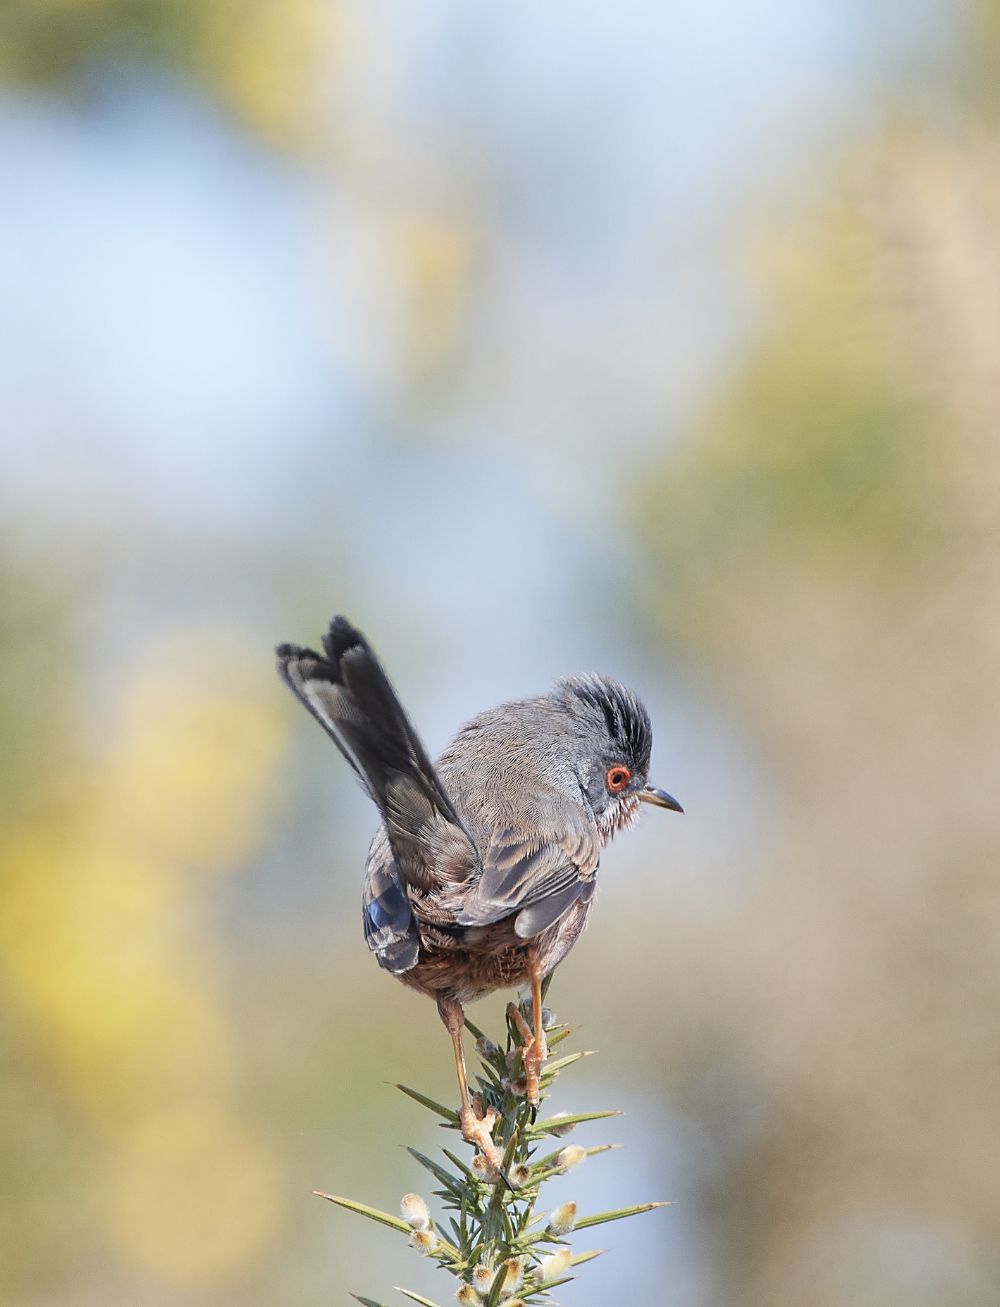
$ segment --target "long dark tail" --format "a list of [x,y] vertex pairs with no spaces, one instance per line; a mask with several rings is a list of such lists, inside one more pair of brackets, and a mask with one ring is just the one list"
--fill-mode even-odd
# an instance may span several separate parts
[[434,870],[426,865],[427,852],[419,835],[437,816],[462,829],[458,816],[379,661],[364,636],[344,617],[336,616],[323,640],[324,655],[287,643],[277,647],[278,671],[284,681],[332,738],[382,812],[400,873],[408,880],[426,886]]

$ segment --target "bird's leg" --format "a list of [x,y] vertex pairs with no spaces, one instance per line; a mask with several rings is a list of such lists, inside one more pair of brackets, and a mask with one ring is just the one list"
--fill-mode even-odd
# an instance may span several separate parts
[[541,987],[543,976],[540,968],[533,960],[529,965],[529,975],[531,984],[533,1017],[533,1031],[529,1029],[517,1006],[513,1004],[508,1004],[508,1013],[517,1026],[523,1041],[521,1052],[523,1066],[525,1071],[527,1100],[534,1114],[539,1104],[539,1080],[541,1069],[548,1055],[547,1045],[543,1025]]
[[475,1144],[483,1155],[491,1171],[502,1176],[502,1158],[492,1138],[492,1129],[499,1117],[495,1108],[489,1107],[485,1113],[475,1111],[470,1099],[462,1039],[465,1018],[461,1004],[452,999],[442,998],[438,1000],[438,1011],[452,1039],[459,1082],[461,1101],[460,1118],[463,1137],[466,1141]]

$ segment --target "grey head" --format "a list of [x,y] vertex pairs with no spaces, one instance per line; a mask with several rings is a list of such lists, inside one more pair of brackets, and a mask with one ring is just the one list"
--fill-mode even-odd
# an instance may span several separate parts
[[642,801],[681,812],[682,808],[670,795],[648,784],[652,733],[648,712],[636,694],[608,676],[590,674],[565,677],[546,695],[504,703],[471,719],[437,760],[438,771],[476,846],[484,853],[501,838],[500,832],[530,848],[573,831],[583,839],[587,829],[600,837],[592,853],[595,866],[600,845],[635,821]]
[[554,686],[553,697],[568,715],[574,735],[574,761],[579,785],[604,840],[636,821],[641,801],[680,812],[684,809],[671,795],[648,784],[653,733],[648,712],[636,694],[611,677],[593,674],[564,677]]
[[675,799],[648,784],[652,734],[648,713],[636,695],[609,676],[585,675],[564,678],[546,695],[504,703],[468,721],[437,761],[438,773],[479,856],[481,870],[461,885],[457,919],[461,925],[482,926],[516,914],[516,932],[525,938],[542,932],[579,900],[590,903],[602,849],[616,832],[633,824],[643,802],[682,811]]

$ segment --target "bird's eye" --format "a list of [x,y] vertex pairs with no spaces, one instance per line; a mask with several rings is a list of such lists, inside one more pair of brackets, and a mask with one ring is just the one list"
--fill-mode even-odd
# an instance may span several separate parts
[[606,780],[608,790],[613,793],[617,793],[623,790],[628,784],[631,779],[631,773],[628,768],[621,766],[615,766],[608,771]]

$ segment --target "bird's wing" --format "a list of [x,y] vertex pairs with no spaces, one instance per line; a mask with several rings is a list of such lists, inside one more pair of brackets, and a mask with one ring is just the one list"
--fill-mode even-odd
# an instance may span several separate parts
[[600,852],[595,832],[583,821],[561,834],[526,836],[511,828],[496,831],[483,859],[483,872],[473,893],[468,898],[459,919],[461,925],[486,925],[516,913],[515,930],[521,938],[531,938],[555,922],[582,894],[588,898],[593,890]]
[[419,739],[376,656],[362,634],[343,617],[335,617],[323,642],[325,656],[290,643],[277,648],[279,674],[337,745],[383,814],[396,869],[403,880],[428,891],[441,883],[468,878],[479,864],[476,852]]
[[412,913],[410,903],[395,866],[386,825],[383,821],[372,843],[367,860],[363,897],[363,920],[366,942],[381,966],[397,975],[409,970],[418,962],[420,938],[418,925]]

